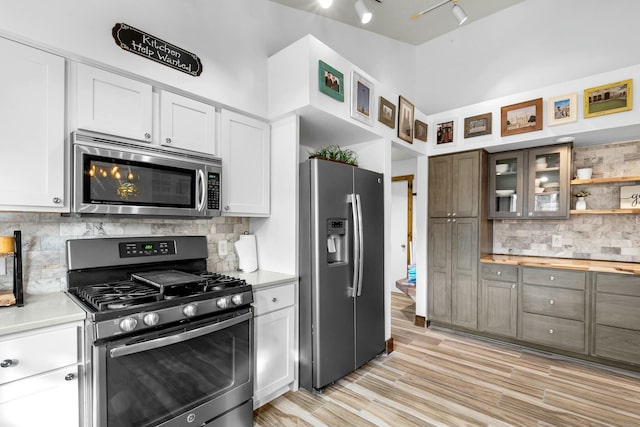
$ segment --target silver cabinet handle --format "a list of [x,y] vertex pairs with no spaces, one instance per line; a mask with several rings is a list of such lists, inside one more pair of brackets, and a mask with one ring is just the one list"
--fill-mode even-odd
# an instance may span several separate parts
[[452,222],[456,222],[456,219],[452,219]]
[[273,297],[272,300],[273,303],[275,303],[279,300],[275,297]]
[[70,373],[68,374],[64,377],[65,381],[73,381],[71,380],[75,379],[75,375],[74,373]]
[[54,197],[53,199],[53,203],[58,204],[60,204],[62,201],[62,199],[58,197]]
[[230,209],[228,205],[224,207],[224,210],[229,211],[229,209]]
[[452,216],[456,216],[456,215],[455,211],[452,215]]
[[0,367],[3,368],[7,368],[13,366],[14,362],[14,361],[10,359],[6,359],[1,362],[0,363]]
[[151,138],[151,134],[149,133],[145,133],[144,136],[146,139],[150,139]]
[[555,302],[552,298],[550,301],[549,299],[549,304],[552,305],[554,305]]
[[166,143],[171,144],[172,142],[171,138],[166,138]]
[[512,284],[511,287],[513,289],[515,289],[516,285],[514,284]]
[[553,329],[549,329],[549,334],[553,334],[554,332],[554,330]]
[[554,276],[550,276],[549,279],[550,281],[554,281],[555,279],[555,277]]
[[498,277],[499,276],[501,275],[501,271],[499,271],[496,273]]

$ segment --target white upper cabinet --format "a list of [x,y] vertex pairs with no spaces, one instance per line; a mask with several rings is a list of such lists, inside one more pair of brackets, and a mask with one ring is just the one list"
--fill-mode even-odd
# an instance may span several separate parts
[[213,155],[217,154],[215,143],[215,107],[208,104],[166,91],[160,91],[160,144],[165,146],[179,148]]
[[85,129],[150,142],[152,138],[152,111],[153,102],[151,85],[82,64],[77,65],[77,125],[78,129]]
[[0,56],[9,60],[0,69],[0,209],[53,212],[61,212],[66,204],[64,194],[64,174],[65,168],[64,155],[65,79],[65,59],[0,37]]
[[270,212],[270,128],[269,124],[224,109],[221,114],[222,139],[221,143],[223,175],[222,182],[222,215],[263,216],[268,216]]

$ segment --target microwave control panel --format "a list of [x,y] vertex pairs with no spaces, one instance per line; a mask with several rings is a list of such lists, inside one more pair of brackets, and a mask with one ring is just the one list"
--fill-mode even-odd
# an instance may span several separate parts
[[215,172],[207,172],[207,209],[216,210],[220,210],[220,174]]

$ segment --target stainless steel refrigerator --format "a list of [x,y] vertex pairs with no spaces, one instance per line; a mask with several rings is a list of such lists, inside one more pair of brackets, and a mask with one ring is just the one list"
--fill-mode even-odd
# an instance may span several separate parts
[[300,165],[300,341],[299,380],[300,386],[310,391],[319,390],[363,365],[385,350],[384,315],[384,203],[382,174],[352,166],[325,160],[310,159]]

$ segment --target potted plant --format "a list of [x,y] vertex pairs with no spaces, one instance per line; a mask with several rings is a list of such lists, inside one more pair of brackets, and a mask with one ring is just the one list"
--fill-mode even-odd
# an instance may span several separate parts
[[581,190],[574,194],[574,196],[577,197],[576,205],[576,210],[586,210],[586,204],[585,197],[589,196],[590,192],[583,190]]
[[349,149],[342,149],[337,145],[331,145],[326,147],[319,149],[313,152],[309,152],[309,158],[319,158],[327,160],[334,161],[351,165],[358,166],[357,161],[357,153]]

